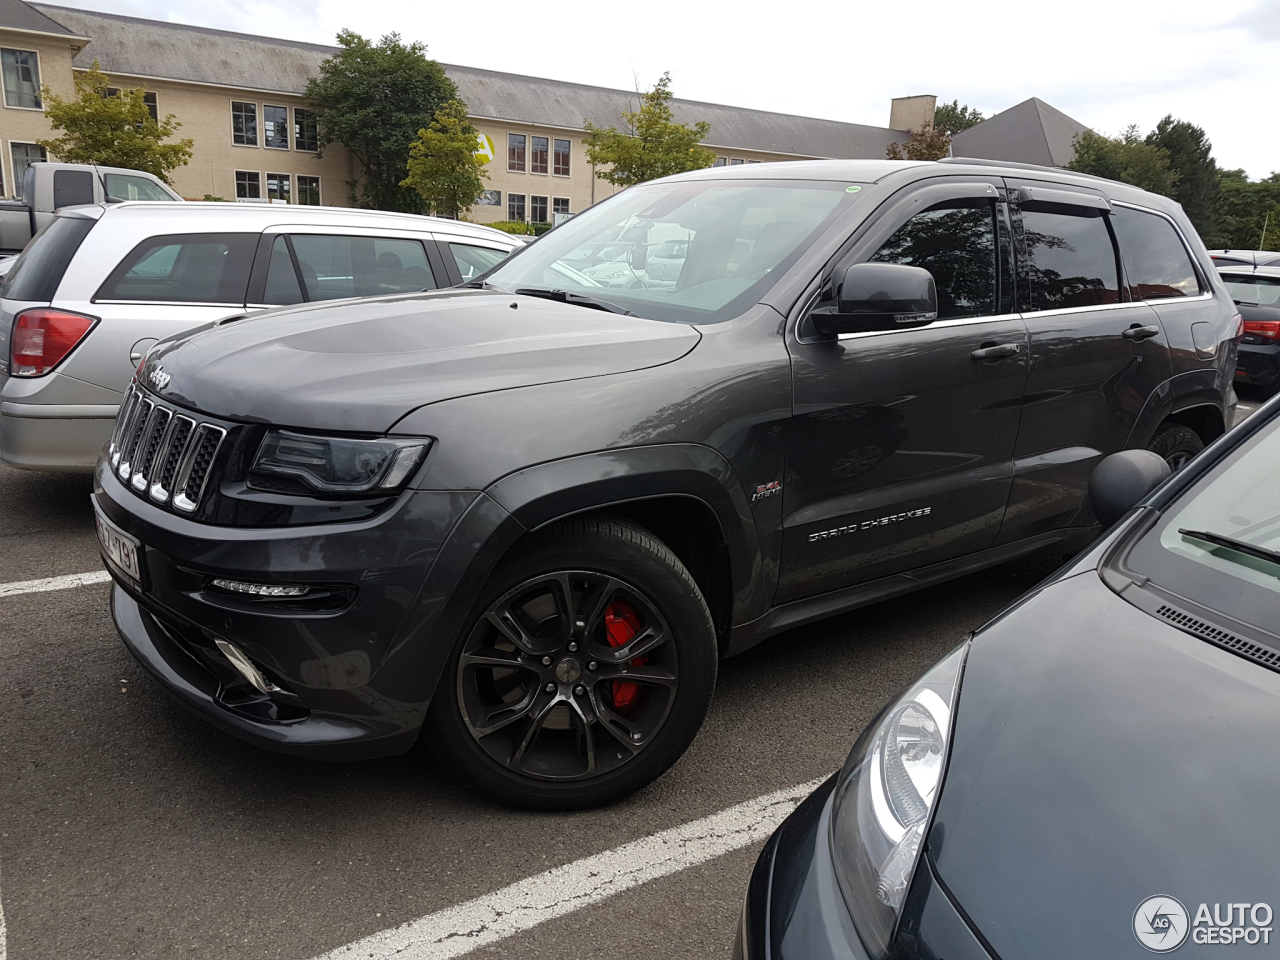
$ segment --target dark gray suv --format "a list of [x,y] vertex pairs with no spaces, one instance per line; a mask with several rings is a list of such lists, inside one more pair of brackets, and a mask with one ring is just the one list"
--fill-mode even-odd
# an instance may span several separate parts
[[[1123,185],[1049,169],[969,162],[804,162],[704,170],[630,188],[558,228],[464,288],[288,309],[220,323],[153,348],[139,371],[97,470],[94,500],[119,633],[144,666],[188,707],[232,733],[269,748],[331,759],[405,752],[425,729],[431,748],[464,779],[507,801],[555,809],[608,802],[657,778],[690,744],[711,701],[718,660],[783,630],[1035,551],[1074,552],[1098,531],[1084,494],[1092,467],[1112,450],[1151,446],[1177,467],[1230,422],[1239,325],[1235,307],[1187,219],[1172,201]],[[607,288],[573,266],[583,248],[620,247]],[[648,279],[648,253],[680,246],[684,259],[665,257],[661,282]]]

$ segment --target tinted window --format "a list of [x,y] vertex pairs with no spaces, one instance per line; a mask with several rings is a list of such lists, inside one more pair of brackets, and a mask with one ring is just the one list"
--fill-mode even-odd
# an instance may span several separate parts
[[1231,297],[1238,303],[1261,306],[1275,306],[1280,304],[1280,278],[1224,275],[1222,278]]
[[94,300],[111,300],[235,304],[243,304],[250,266],[257,239],[256,234],[197,234],[154,237],[141,243],[130,252],[97,292]]
[[1113,244],[1101,211],[1070,207],[1071,213],[1024,210],[1022,216],[1026,255],[1025,267],[1030,286],[1030,311],[1089,306],[1119,302],[1118,273]]
[[54,209],[77,204],[90,204],[94,202],[93,179],[90,171],[58,170],[53,174]]
[[1152,299],[1198,295],[1201,291],[1198,279],[1190,258],[1173,225],[1162,216],[1117,206],[1112,213],[1112,222],[1134,296],[1138,299]]
[[0,290],[0,297],[17,300],[44,302],[51,301],[72,258],[85,237],[95,224],[94,220],[64,217],[54,217],[32,240],[13,266]]
[[268,267],[264,297],[264,302],[273,305],[288,305],[302,302],[304,298],[285,237],[277,237],[274,241]]
[[124,200],[172,201],[176,199],[154,182],[143,177],[117,174],[106,174],[105,179],[107,196],[113,199]]
[[450,249],[464,282],[468,282],[505,259],[510,254],[500,250],[457,243],[449,243]]
[[421,291],[437,287],[421,243],[413,240],[339,236],[296,235],[291,238],[308,300],[324,300]]
[[965,202],[941,204],[911,218],[871,257],[871,261],[913,265],[929,270],[934,277],[938,295],[939,319],[992,315],[996,313],[996,282],[997,274],[994,205],[988,202],[977,205]]

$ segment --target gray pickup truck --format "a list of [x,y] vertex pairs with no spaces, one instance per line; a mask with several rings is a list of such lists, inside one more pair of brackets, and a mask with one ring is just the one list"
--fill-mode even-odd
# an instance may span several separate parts
[[20,199],[0,201],[0,258],[20,252],[40,228],[48,222],[56,210],[66,206],[128,200],[181,201],[181,197],[154,175],[142,171],[83,164],[41,162],[30,165],[24,175]]

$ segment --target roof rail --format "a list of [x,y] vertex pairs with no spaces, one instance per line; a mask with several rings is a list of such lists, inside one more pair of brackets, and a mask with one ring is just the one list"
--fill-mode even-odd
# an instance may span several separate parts
[[938,163],[967,164],[1012,168],[1048,172],[1060,175],[1065,174],[1073,176],[1110,182],[1116,182],[1103,177],[1058,167],[1011,161],[1002,161],[980,158],[953,157],[939,158]]

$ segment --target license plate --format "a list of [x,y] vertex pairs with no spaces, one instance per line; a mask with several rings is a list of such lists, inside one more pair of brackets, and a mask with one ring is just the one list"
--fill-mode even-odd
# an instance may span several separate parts
[[94,508],[97,533],[103,553],[109,564],[131,581],[134,586],[140,589],[142,578],[140,566],[140,546],[137,540],[125,533],[104,517],[95,503]]

